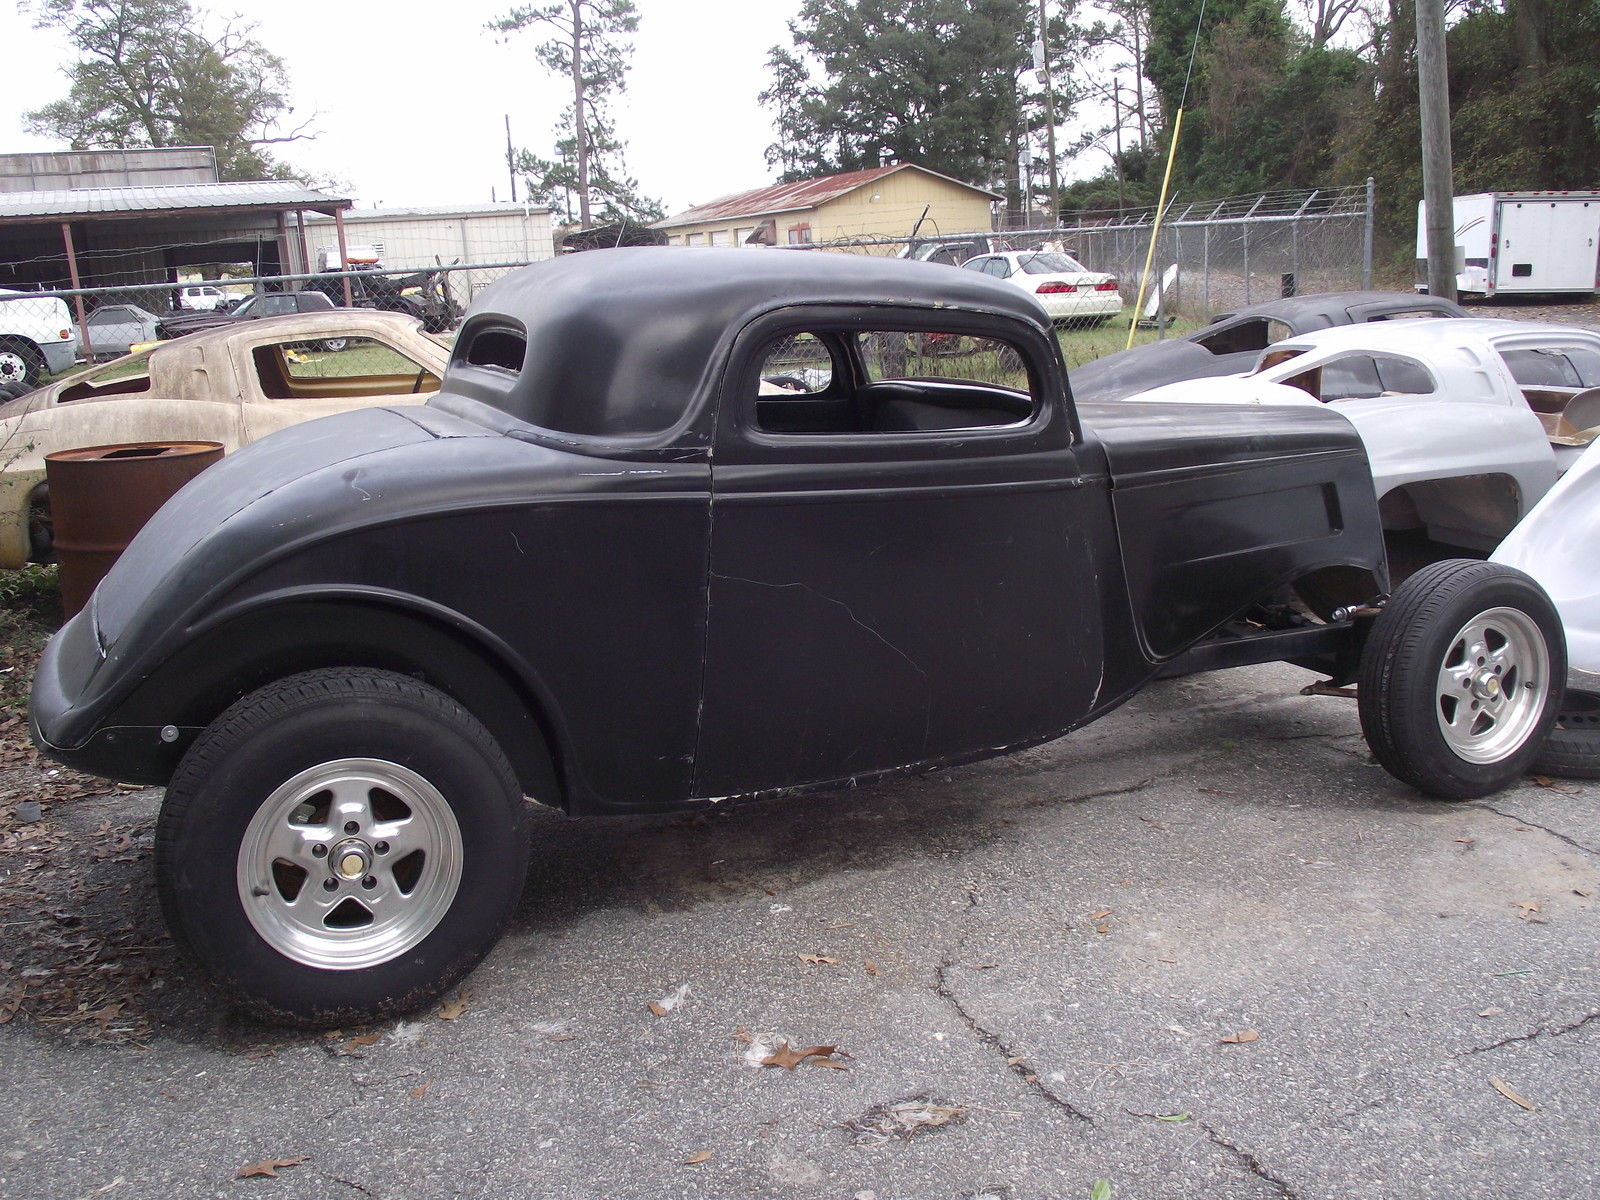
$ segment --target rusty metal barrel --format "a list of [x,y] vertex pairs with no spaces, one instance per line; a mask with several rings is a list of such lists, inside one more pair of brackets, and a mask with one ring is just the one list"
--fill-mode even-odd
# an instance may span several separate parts
[[60,568],[60,583],[65,615],[70,618],[87,604],[93,591],[145,523],[182,486],[224,455],[224,446],[214,441],[129,443],[59,451],[45,456],[53,529],[53,545]]

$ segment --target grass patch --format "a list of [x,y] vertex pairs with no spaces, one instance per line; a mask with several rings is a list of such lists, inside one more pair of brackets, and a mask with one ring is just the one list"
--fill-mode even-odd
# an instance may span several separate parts
[[[1125,306],[1122,313],[1105,324],[1097,327],[1058,330],[1058,338],[1066,364],[1069,369],[1124,349],[1127,343],[1128,323],[1132,315],[1132,306]],[[1190,318],[1178,316],[1173,318],[1164,335],[1168,339],[1184,336],[1200,326],[1200,322]],[[1133,345],[1137,346],[1158,340],[1155,328],[1142,328],[1135,329]]]

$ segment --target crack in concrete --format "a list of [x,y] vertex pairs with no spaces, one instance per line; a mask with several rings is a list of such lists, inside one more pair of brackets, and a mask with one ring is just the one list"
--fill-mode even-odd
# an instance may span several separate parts
[[1228,1152],[1252,1174],[1275,1189],[1284,1200],[1298,1200],[1298,1195],[1290,1185],[1267,1169],[1254,1154],[1221,1135],[1210,1126],[1202,1122],[1197,1122],[1209,1141]]
[[1095,1125],[1094,1118],[1076,1107],[1044,1084],[1037,1074],[1027,1069],[1023,1059],[996,1034],[987,1029],[971,1015],[949,987],[947,972],[956,964],[948,957],[941,960],[935,968],[935,994],[948,1003],[982,1046],[999,1053],[1008,1070],[1031,1088],[1047,1103],[1062,1110],[1075,1119],[1089,1125]]
[[1538,829],[1585,853],[1600,856],[1600,848],[1592,847],[1554,829],[1491,804],[1484,801],[1479,801],[1479,806],[1505,818],[1530,827]]
[[1557,1038],[1573,1032],[1586,1026],[1592,1022],[1600,1020],[1600,1011],[1587,1014],[1575,1022],[1559,1028],[1551,1029],[1540,1027],[1526,1034],[1508,1036],[1490,1044],[1470,1048],[1457,1053],[1452,1057],[1462,1057],[1490,1051],[1521,1042],[1530,1042],[1542,1037]]

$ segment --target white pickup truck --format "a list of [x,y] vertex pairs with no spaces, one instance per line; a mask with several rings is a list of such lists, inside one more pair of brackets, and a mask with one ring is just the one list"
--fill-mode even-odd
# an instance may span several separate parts
[[56,296],[0,288],[0,387],[15,392],[36,387],[44,373],[56,373],[69,369],[79,356],[79,343],[67,304]]

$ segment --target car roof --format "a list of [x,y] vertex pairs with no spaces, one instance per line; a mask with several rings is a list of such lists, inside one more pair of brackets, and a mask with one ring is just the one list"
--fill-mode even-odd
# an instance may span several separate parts
[[[565,255],[510,272],[477,295],[466,318],[440,392],[480,401],[531,425],[583,437],[632,439],[673,428],[694,402],[712,388],[729,338],[748,322],[768,312],[799,305],[892,305],[971,310],[1017,318],[1046,333],[1050,321],[1037,300],[1014,285],[976,272],[894,257],[809,250],[678,247],[608,248]],[[465,358],[477,332],[484,328],[522,329],[527,342],[521,370],[517,374],[471,366]]]
[[1462,345],[1482,345],[1512,336],[1532,335],[1558,339],[1600,339],[1600,332],[1550,323],[1488,318],[1465,318],[1446,320],[1424,318],[1337,326],[1283,339],[1273,347],[1306,347],[1321,350],[1365,349],[1401,353]]
[[1293,326],[1335,315],[1340,324],[1347,320],[1349,308],[1367,306],[1414,305],[1420,309],[1450,311],[1460,318],[1467,312],[1459,306],[1435,297],[1403,292],[1363,290],[1304,294],[1259,302],[1217,316],[1216,322],[1243,317],[1267,317],[1280,319]]

